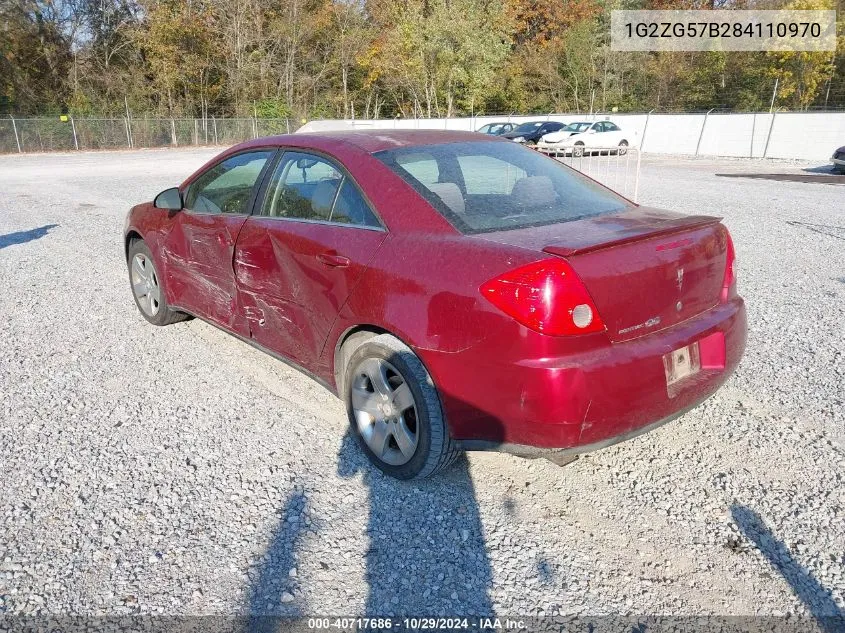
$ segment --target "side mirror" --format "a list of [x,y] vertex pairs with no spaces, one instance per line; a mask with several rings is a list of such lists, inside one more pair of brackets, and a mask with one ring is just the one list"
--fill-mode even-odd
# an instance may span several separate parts
[[181,194],[178,188],[174,187],[163,191],[156,196],[153,203],[155,208],[177,211],[183,209],[183,203]]

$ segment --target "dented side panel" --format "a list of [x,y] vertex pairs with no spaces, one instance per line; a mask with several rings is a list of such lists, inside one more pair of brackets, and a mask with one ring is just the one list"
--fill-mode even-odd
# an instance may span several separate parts
[[[369,230],[353,226],[333,225],[253,216],[245,223],[235,251],[234,267],[244,312],[248,318],[250,335],[257,342],[275,352],[291,358],[301,365],[316,373],[320,352],[338,313],[387,234],[383,231]],[[345,258],[346,264],[336,265],[336,258]]]
[[182,211],[174,216],[170,230],[162,237],[161,248],[168,262],[167,273],[167,283],[170,290],[172,304],[216,323],[241,335],[248,335],[247,323],[239,306],[238,294],[232,262],[238,235],[248,216],[225,214],[205,214],[188,211]]

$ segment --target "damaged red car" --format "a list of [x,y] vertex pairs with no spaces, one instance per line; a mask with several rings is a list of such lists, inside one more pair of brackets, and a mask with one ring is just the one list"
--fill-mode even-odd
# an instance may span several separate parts
[[347,131],[262,138],[238,145],[217,156],[180,185],[129,211],[123,235],[131,289],[142,316],[157,326],[196,316],[308,373],[345,399],[352,431],[370,460],[387,474],[403,479],[426,477],[449,465],[462,450],[502,450],[529,457],[544,456],[563,464],[574,456],[637,435],[683,414],[713,394],[737,366],[746,344],[746,314],[737,286],[735,255],[730,235],[718,217],[692,216],[639,206],[556,161],[506,140],[448,131]]

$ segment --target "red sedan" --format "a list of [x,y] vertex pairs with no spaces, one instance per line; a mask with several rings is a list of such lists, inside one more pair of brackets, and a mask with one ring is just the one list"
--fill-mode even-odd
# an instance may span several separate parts
[[258,139],[231,148],[207,163],[185,182],[130,210],[125,224],[125,250],[133,294],[143,317],[157,326],[196,316],[307,372],[345,399],[353,432],[373,464],[401,480],[429,476],[451,463],[461,450],[496,449],[558,461],[626,439],[681,415],[713,394],[737,366],[746,342],[744,301],[737,295],[733,244],[719,217],[685,215],[638,206],[564,165],[507,140],[457,132],[379,131],[306,134]]

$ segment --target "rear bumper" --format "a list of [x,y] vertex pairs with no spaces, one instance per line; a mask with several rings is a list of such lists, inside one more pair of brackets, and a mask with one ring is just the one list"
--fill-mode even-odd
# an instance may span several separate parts
[[[418,350],[439,387],[452,434],[469,449],[495,449],[521,454],[536,452],[528,449],[570,449],[570,453],[586,452],[628,438],[677,417],[711,396],[733,372],[743,354],[746,340],[746,315],[742,298],[735,298],[676,326],[629,341],[611,344],[603,334],[572,341],[543,336],[520,328],[517,337],[493,337],[464,352],[448,354]],[[672,389],[667,389],[662,355],[697,341],[702,343],[702,368],[699,374],[681,381]]]

